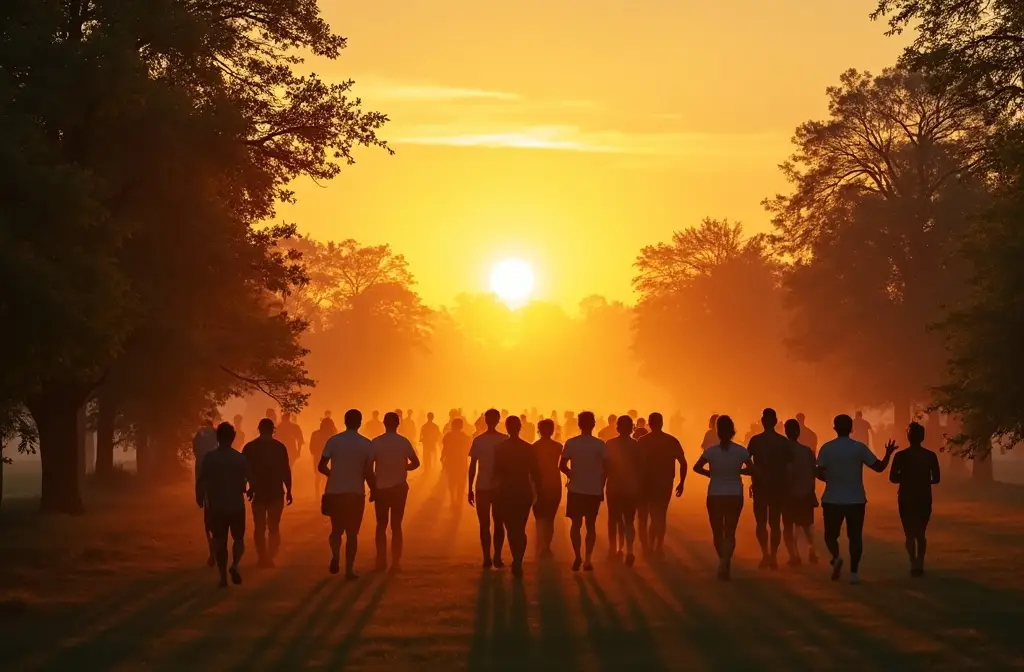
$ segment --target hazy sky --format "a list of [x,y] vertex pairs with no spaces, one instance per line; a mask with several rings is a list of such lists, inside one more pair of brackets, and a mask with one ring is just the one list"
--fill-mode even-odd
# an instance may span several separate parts
[[595,293],[631,301],[632,264],[638,250],[708,216],[740,220],[753,232],[769,226],[759,201],[785,187],[776,167],[790,152],[789,140],[797,123],[826,114],[824,91],[846,67],[877,70],[894,62],[903,43],[883,35],[884,25],[868,20],[873,0],[320,0],[326,17],[350,44],[338,62],[308,64],[328,79],[352,78],[367,108],[386,112],[393,120],[382,132],[398,153],[363,150],[342,176],[322,187],[305,182],[298,185],[299,205],[280,209],[280,215],[319,239],[355,238],[364,243],[388,243],[407,257],[427,303],[447,303],[460,292],[486,290],[489,268],[505,257],[521,257],[535,266],[538,295],[572,308],[584,296]]

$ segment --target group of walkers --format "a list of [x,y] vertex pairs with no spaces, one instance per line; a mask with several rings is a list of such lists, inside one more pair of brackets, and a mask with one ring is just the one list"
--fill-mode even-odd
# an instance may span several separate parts
[[[530,428],[524,418],[492,409],[483,414],[473,437],[466,433],[462,416],[454,410],[442,431],[429,413],[418,434],[427,465],[439,457],[453,504],[464,501],[476,508],[484,569],[501,568],[507,539],[513,576],[522,576],[530,512],[535,519],[538,557],[550,558],[556,518],[562,503],[563,474],[566,478],[565,516],[569,519],[574,571],[592,571],[601,503],[607,504],[608,556],[633,566],[637,547],[654,558],[663,552],[670,501],[683,494],[688,464],[679,440],[664,431],[664,419],[658,412],[634,421],[633,413],[608,419],[608,425],[595,436],[595,414],[585,411],[572,416],[574,435],[561,444],[553,419],[542,419],[532,428],[540,437],[523,435]],[[834,419],[836,436],[815,453],[816,436],[806,428],[802,415],[786,422],[780,435],[776,411],[769,408],[761,416],[761,432],[750,436],[745,448],[734,441],[737,429],[729,416],[713,416],[693,471],[709,478],[706,503],[721,580],[729,580],[737,526],[747,493],[742,477],[749,476],[762,569],[778,569],[777,551],[784,542],[790,567],[802,564],[798,537],[804,537],[809,563],[818,563],[814,540],[817,479],[826,483],[820,504],[833,581],[840,578],[845,565],[838,539],[845,523],[848,542],[850,583],[858,583],[866,502],[862,469],[884,472],[892,459],[891,482],[900,484],[898,502],[913,577],[923,575],[932,485],[940,482],[937,455],[923,447],[924,427],[912,422],[907,431],[910,447],[893,456],[897,445],[890,440],[881,459],[853,437],[854,419],[842,414]],[[363,414],[353,408],[344,415],[344,429],[337,433],[329,416],[309,440],[317,478],[326,477],[320,511],[330,519],[331,574],[341,572],[341,540],[345,538],[344,566],[346,579],[357,579],[354,568],[368,488],[376,516],[376,569],[388,569],[388,527],[391,531],[390,568],[400,570],[403,547],[402,525],[409,488],[406,474],[422,465],[411,440],[398,431],[403,420],[396,411],[384,415],[381,432],[372,439],[361,433]],[[280,542],[279,525],[284,506],[291,503],[291,452],[276,436],[272,418],[260,421],[258,438],[246,444],[240,453],[232,448],[237,433],[230,423],[204,427],[196,437],[196,502],[204,509],[211,564],[219,568],[221,585],[242,580],[237,567],[244,551],[245,499],[251,501],[259,565],[272,566]],[[229,534],[233,541],[231,566],[227,565]]]

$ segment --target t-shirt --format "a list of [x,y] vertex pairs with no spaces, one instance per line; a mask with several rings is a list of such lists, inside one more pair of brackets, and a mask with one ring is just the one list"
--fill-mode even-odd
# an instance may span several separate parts
[[204,501],[208,511],[219,513],[234,513],[245,510],[245,492],[249,474],[248,462],[243,455],[229,446],[219,445],[218,448],[206,454],[197,475],[196,490],[197,499]]
[[347,430],[328,439],[321,457],[329,459],[330,471],[325,490],[326,494],[365,494],[364,482],[372,464],[373,451],[371,440],[359,434],[358,431]]
[[821,499],[823,503],[844,505],[849,504],[865,504],[867,500],[863,484],[863,466],[875,464],[877,458],[867,445],[848,437],[839,437],[823,444],[818,456],[817,466],[825,470],[826,486]]
[[607,492],[611,494],[625,495],[635,497],[642,494],[643,479],[645,472],[645,462],[643,452],[638,442],[630,437],[620,436],[607,441],[608,465]]
[[599,439],[606,442],[611,439],[617,436],[617,428],[613,425],[607,425],[599,431],[598,436]]
[[563,448],[562,444],[551,439],[541,438],[532,445],[538,465],[540,480],[540,494],[549,497],[556,497],[560,495],[562,483],[559,463]]
[[525,442],[533,444],[536,439],[536,427],[532,422],[527,421],[522,424],[521,436]]
[[478,461],[478,468],[475,488],[479,490],[492,490],[498,485],[494,477],[494,460],[496,447],[508,439],[508,435],[496,432],[485,432],[479,435],[473,440],[469,455]]
[[569,439],[565,444],[561,457],[568,460],[570,468],[572,474],[567,486],[567,490],[572,493],[596,496],[602,496],[604,491],[605,473],[605,464],[608,458],[607,448],[604,442],[593,436],[582,435]]
[[265,439],[261,437],[246,444],[242,452],[249,464],[249,481],[255,499],[263,501],[279,499],[285,489],[291,490],[291,470],[288,451],[283,443],[273,438]]
[[715,445],[718,443],[718,438],[715,430],[710,429],[706,431],[701,443],[701,447],[702,451]]
[[708,464],[711,476],[707,492],[708,496],[743,496],[744,488],[741,477],[741,470],[745,461],[749,459],[750,455],[744,447],[733,443],[726,449],[720,444],[709,447],[703,452],[702,457]]
[[373,462],[377,489],[386,489],[407,483],[408,461],[418,458],[410,441],[405,437],[395,432],[386,432],[380,436],[372,440]]
[[812,451],[816,451],[818,447],[818,438],[815,432],[805,425],[801,425],[799,440],[803,445],[809,447]]
[[816,487],[816,457],[814,451],[808,446],[798,443],[793,444],[793,459],[789,466],[790,470],[789,489],[790,495],[794,497],[806,497],[814,494]]
[[435,446],[441,437],[440,430],[434,422],[428,420],[422,427],[420,431],[420,444],[427,446]]
[[664,432],[652,432],[639,439],[638,443],[643,451],[646,462],[645,475],[644,479],[646,488],[653,491],[663,491],[671,488],[675,481],[677,461],[685,471],[686,461],[680,442],[674,437]]
[[363,428],[365,435],[371,439],[375,438],[384,433],[385,429],[383,423],[377,419],[372,419],[367,422]]
[[518,438],[506,438],[506,440],[497,445],[494,450],[494,476],[500,498],[506,501],[523,502],[527,503],[532,502],[535,484],[541,483],[536,456],[530,444]]
[[789,465],[793,458],[793,444],[786,436],[774,431],[766,431],[752,437],[746,447],[755,468],[753,478],[754,496],[780,496],[785,494],[788,489]]
[[444,435],[442,442],[442,452],[441,457],[442,463],[445,469],[465,470],[467,463],[472,440],[464,433],[460,431],[451,431]]
[[291,462],[294,462],[297,458],[301,447],[304,443],[302,432],[298,425],[290,421],[284,421],[275,429],[275,438],[285,446]]
[[632,436],[633,439],[638,440],[644,436],[650,433],[648,429],[644,428],[638,427],[634,429]]
[[899,497],[913,497],[930,498],[933,480],[938,481],[940,473],[937,455],[922,446],[908,448],[895,454],[892,459],[890,474],[891,482],[899,484]]
[[870,442],[871,426],[867,420],[863,418],[853,420],[853,430],[851,436],[854,440],[858,441],[868,446]]
[[309,451],[314,463],[318,463],[321,457],[327,441],[332,434],[329,430],[317,429],[311,434],[309,446]]

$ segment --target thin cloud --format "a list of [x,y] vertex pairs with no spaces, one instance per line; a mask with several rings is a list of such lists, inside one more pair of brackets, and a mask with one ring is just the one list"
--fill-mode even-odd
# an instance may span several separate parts
[[370,100],[393,102],[443,102],[466,101],[492,101],[515,102],[522,100],[521,95],[509,92],[427,84],[403,84],[371,81],[367,84],[361,84],[358,88],[360,95]]

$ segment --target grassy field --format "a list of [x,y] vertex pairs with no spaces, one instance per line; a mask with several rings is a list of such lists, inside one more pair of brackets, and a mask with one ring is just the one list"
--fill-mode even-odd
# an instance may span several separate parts
[[629,670],[774,669],[1024,669],[1020,629],[1024,619],[1024,488],[998,485],[980,491],[957,485],[940,485],[930,537],[929,577],[909,579],[892,487],[873,477],[862,586],[828,582],[824,566],[759,572],[750,506],[744,510],[733,582],[714,581],[714,561],[703,504],[704,484],[694,477],[684,498],[673,503],[667,557],[627,568],[601,561],[592,575],[571,573],[566,525],[559,520],[555,562],[528,561],[524,581],[516,582],[505,571],[481,571],[474,513],[467,505],[451,510],[436,474],[417,474],[408,512],[405,572],[398,575],[373,574],[372,524],[366,519],[358,567],[364,577],[351,584],[328,574],[327,521],[319,515],[313,495],[305,494],[284,514],[282,554],[276,569],[257,570],[252,550],[243,563],[244,585],[221,590],[204,562],[200,515],[185,488],[90,496],[90,513],[77,519],[36,517],[29,501],[7,501],[0,534],[0,604],[4,670],[265,669],[425,670],[442,669]]

